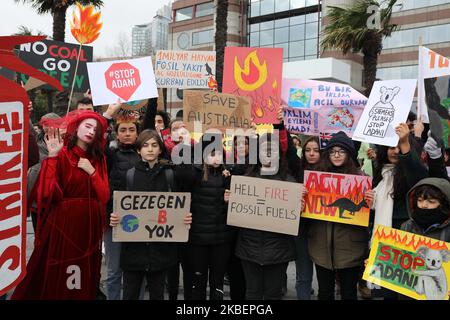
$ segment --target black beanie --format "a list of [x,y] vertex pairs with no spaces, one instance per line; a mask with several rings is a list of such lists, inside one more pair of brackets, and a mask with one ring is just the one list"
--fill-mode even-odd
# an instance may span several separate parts
[[350,158],[354,161],[356,166],[360,166],[359,165],[357,158],[357,153],[353,142],[343,131],[339,131],[339,132],[332,135],[332,137],[326,147],[326,151],[329,152],[333,146],[338,146],[346,150],[349,154]]

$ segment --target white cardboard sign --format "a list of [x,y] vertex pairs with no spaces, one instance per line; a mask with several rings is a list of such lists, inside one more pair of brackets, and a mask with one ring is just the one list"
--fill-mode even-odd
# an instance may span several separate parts
[[366,106],[356,128],[352,139],[354,140],[388,146],[397,146],[399,138],[395,132],[395,128],[399,123],[406,122],[407,117],[410,110],[414,95],[417,82],[416,79],[376,81],[373,87]]
[[117,102],[118,98],[122,103],[151,98],[158,97],[158,92],[156,86],[151,57],[145,57],[137,59],[87,63],[88,72],[92,95],[94,105],[103,105]]

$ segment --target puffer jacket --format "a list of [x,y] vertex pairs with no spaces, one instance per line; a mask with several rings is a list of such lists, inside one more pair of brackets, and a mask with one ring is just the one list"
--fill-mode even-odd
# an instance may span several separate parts
[[[122,242],[121,255],[121,260],[120,264],[122,269],[126,271],[147,271],[152,272],[164,270],[169,268],[177,263],[178,259],[177,243],[161,242]],[[146,162],[140,161],[135,164],[134,180],[132,186],[127,186],[127,191],[169,192],[169,186],[164,170],[173,170],[169,165],[157,164],[151,169]],[[172,192],[179,191],[175,182]]]
[[107,205],[107,212],[110,213],[112,212],[113,206],[112,196],[114,191],[122,191],[126,190],[126,172],[131,168],[138,162],[140,161],[140,157],[133,147],[125,148],[120,146],[117,148],[108,148],[106,152],[110,187],[110,192],[111,196],[109,201]]
[[450,199],[450,183],[446,179],[438,178],[425,178],[420,181],[412,187],[408,193],[406,206],[410,219],[403,223],[401,227],[401,230],[421,235],[446,242],[450,242],[450,216],[446,221],[439,225],[438,224],[430,226],[427,230],[423,230],[411,217],[412,213],[412,196],[415,189],[420,186],[425,185],[429,185],[433,186],[437,188],[446,195],[448,202]]
[[223,177],[223,167],[215,168],[208,166],[208,180],[203,182],[203,165],[185,165],[183,166],[177,166],[177,178],[180,178],[180,171],[182,171],[182,178],[184,185],[183,191],[187,192],[191,192],[191,204],[192,222],[189,237],[189,243],[199,245],[216,245],[231,242],[233,237],[233,230],[227,224],[227,206],[224,200],[224,193],[229,185],[229,178]]
[[[296,259],[296,251],[295,247],[294,236],[278,233],[244,228],[240,228],[235,252],[236,256],[243,260],[249,261],[261,265],[270,265],[288,262]],[[283,180],[279,174],[271,176],[256,176],[259,178],[274,180]],[[286,181],[295,182],[293,177],[288,176]]]

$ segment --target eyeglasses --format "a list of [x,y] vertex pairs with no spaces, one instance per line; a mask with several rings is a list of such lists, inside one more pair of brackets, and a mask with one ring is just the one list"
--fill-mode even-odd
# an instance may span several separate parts
[[333,156],[337,154],[340,156],[342,156],[346,155],[347,151],[346,153],[346,150],[342,149],[337,150],[335,149],[331,150],[329,152],[330,157],[331,156]]

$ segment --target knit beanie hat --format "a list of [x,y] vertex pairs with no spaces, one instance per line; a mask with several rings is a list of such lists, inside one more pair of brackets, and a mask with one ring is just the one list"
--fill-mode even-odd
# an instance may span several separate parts
[[356,166],[360,166],[359,165],[357,158],[357,153],[353,142],[343,131],[339,131],[339,132],[332,135],[332,137],[326,147],[326,151],[329,152],[334,146],[338,146],[346,150],[348,153],[351,159],[354,161]]

